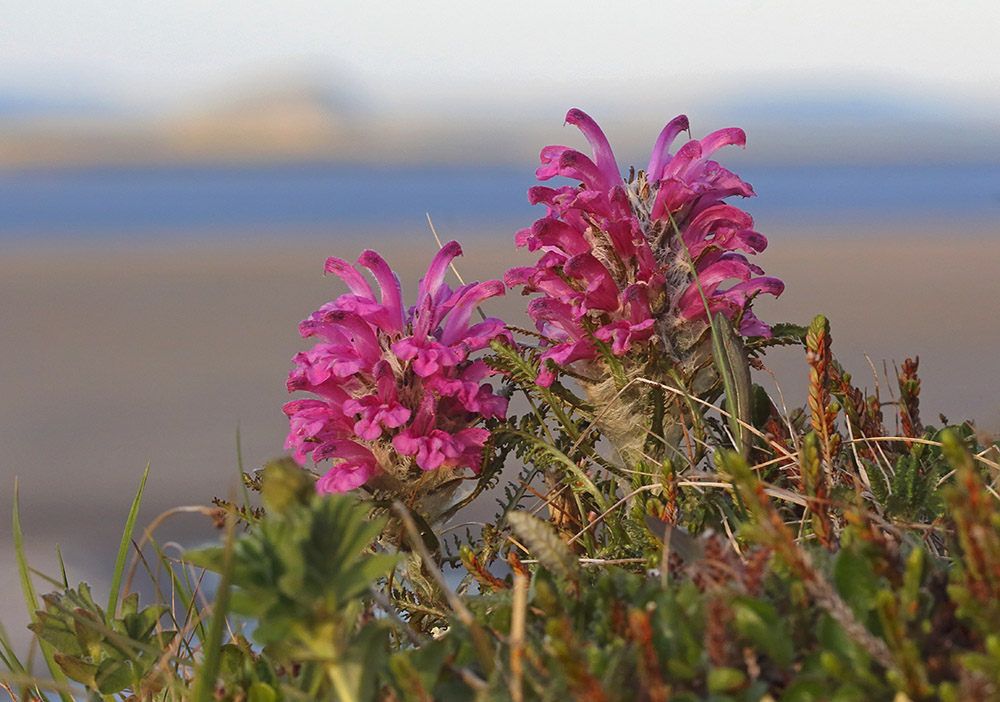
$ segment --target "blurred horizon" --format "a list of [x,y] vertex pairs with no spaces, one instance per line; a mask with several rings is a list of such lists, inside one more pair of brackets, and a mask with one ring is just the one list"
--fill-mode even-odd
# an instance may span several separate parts
[[742,164],[1000,164],[1000,66],[992,48],[1000,10],[982,0],[916,9],[904,0],[819,0],[806,6],[787,0],[765,0],[750,4],[711,0],[695,5],[674,0],[629,2],[611,10],[595,0],[580,0],[570,8],[551,1],[461,5],[445,0],[411,3],[389,0],[376,12],[359,4],[290,0],[278,6],[259,0],[176,0],[168,4],[100,0],[85,7],[62,0],[40,0],[8,8],[0,29],[0,170],[158,164],[331,163],[533,165],[541,147],[552,142],[584,143],[575,130],[560,128],[567,109],[578,106],[603,126],[623,164],[642,164],[661,126],[678,113],[689,114],[695,139],[721,127],[740,126],[748,132],[747,151],[725,155],[737,168]]
[[532,100],[516,94],[432,104],[414,99],[401,107],[372,99],[350,77],[305,66],[237,74],[224,82],[208,82],[172,103],[142,108],[95,88],[58,89],[0,81],[0,172],[42,168],[182,164],[338,163],[510,166],[534,166],[541,146],[555,142],[585,145],[581,136],[561,124],[567,109],[578,106],[600,122],[624,162],[641,166],[661,126],[681,112],[691,117],[693,139],[727,126],[740,126],[749,134],[746,152],[730,151],[726,158],[738,164],[913,165],[1000,164],[1000,116],[971,101],[948,103],[877,80],[850,81],[844,77],[818,77],[810,82],[766,84],[716,96],[692,94],[640,105],[583,90],[571,104],[559,96]]

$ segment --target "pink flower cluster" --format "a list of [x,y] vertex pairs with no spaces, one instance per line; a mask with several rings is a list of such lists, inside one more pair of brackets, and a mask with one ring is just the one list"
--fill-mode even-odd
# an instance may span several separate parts
[[319,340],[310,350],[297,354],[287,384],[289,392],[307,391],[318,397],[291,401],[282,408],[291,423],[286,447],[301,466],[310,454],[316,464],[331,458],[336,462],[317,482],[318,492],[345,492],[361,486],[384,471],[399,474],[414,464],[424,471],[446,468],[480,468],[482,450],[490,432],[472,425],[481,418],[505,417],[507,402],[482,381],[493,373],[482,360],[470,360],[470,354],[487,347],[494,338],[509,336],[501,320],[492,318],[471,325],[471,314],[485,299],[505,294],[501,281],[468,284],[453,290],[443,281],[449,264],[462,250],[455,241],[438,251],[419,287],[416,305],[404,311],[399,280],[379,254],[366,250],[357,262],[372,273],[381,291],[379,298],[359,269],[338,258],[328,258],[325,270],[341,278],[350,291],[320,308],[299,326],[302,336]]
[[[723,200],[731,195],[754,196],[751,186],[709,158],[724,145],[745,145],[745,132],[736,128],[719,130],[702,139],[688,141],[672,155],[669,150],[680,133],[689,129],[686,116],[675,117],[660,133],[647,168],[624,181],[608,141],[594,120],[575,108],[567,113],[566,122],[578,127],[593,147],[593,159],[564,145],[543,148],[538,180],[562,176],[581,182],[579,186],[531,187],[528,200],[546,205],[547,215],[516,235],[517,246],[543,252],[536,266],[511,269],[504,277],[508,286],[524,286],[524,293],[543,293],[529,304],[529,312],[539,331],[551,341],[541,356],[560,365],[597,358],[599,341],[618,356],[656,337],[677,355],[685,344],[682,326],[707,317],[721,311],[746,335],[768,336],[771,330],[750,311],[753,298],[760,293],[781,294],[784,284],[776,278],[758,277],[764,272],[738,251],[754,254],[766,248],[766,238],[754,231],[751,216]],[[544,364],[538,382],[547,385],[554,380],[554,373]],[[737,280],[723,289],[725,281]]]

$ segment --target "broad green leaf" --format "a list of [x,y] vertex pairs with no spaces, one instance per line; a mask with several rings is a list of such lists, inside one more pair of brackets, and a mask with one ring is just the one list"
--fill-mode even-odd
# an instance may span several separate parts
[[94,615],[81,608],[77,608],[73,610],[73,624],[77,639],[82,650],[86,652],[93,658],[97,657],[95,654],[99,648],[99,644],[104,637],[93,624],[97,623],[104,624],[97,621]]
[[707,677],[707,686],[709,691],[715,693],[733,691],[741,686],[745,682],[746,678],[744,673],[738,669],[725,667],[717,667],[709,670]]
[[863,620],[874,610],[876,595],[880,588],[879,578],[873,573],[871,563],[853,548],[844,548],[839,552],[834,568],[834,579],[838,590],[841,595],[859,617]]
[[53,654],[53,658],[68,678],[88,686],[92,688],[95,687],[95,676],[98,670],[97,664],[88,662],[79,657],[66,654],[57,651]]
[[247,698],[248,702],[276,702],[277,698],[277,694],[273,687],[266,683],[257,681],[251,684],[247,692]]
[[107,659],[100,664],[95,676],[96,686],[99,692],[106,695],[118,693],[128,687],[132,682],[132,670],[126,662]]

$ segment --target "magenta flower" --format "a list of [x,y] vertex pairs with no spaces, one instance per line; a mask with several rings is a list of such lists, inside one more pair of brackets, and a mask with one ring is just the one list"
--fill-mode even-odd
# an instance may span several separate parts
[[[319,492],[345,492],[367,484],[370,489],[401,492],[416,483],[424,491],[455,477],[455,472],[467,468],[479,471],[489,431],[472,425],[485,418],[504,418],[508,402],[484,382],[493,372],[482,361],[469,358],[498,337],[510,338],[503,322],[493,317],[471,325],[472,311],[487,299],[504,294],[504,285],[497,281],[464,285],[453,291],[443,280],[449,263],[462,252],[455,241],[439,250],[419,286],[417,304],[404,311],[399,281],[384,260],[371,250],[362,254],[357,263],[371,272],[381,292],[378,296],[359,269],[335,257],[326,261],[326,270],[339,276],[349,291],[321,307],[299,326],[302,336],[318,339],[312,349],[295,355],[287,383],[289,391],[307,391],[317,397],[289,402],[283,408],[291,426],[286,445],[297,462],[304,466],[310,455],[317,466],[325,460],[333,463],[316,484]],[[424,470],[438,474],[435,479],[414,481]]]
[[[660,132],[646,171],[638,171],[625,182],[605,135],[591,118],[575,108],[568,113],[565,121],[578,127],[593,147],[593,159],[564,145],[543,148],[538,180],[560,176],[578,181],[579,185],[554,188],[539,186],[529,189],[529,201],[546,206],[546,216],[516,235],[517,245],[542,254],[535,266],[508,270],[504,282],[542,295],[529,304],[529,313],[548,342],[541,357],[561,365],[598,359],[603,343],[613,355],[626,355],[633,347],[658,343],[675,362],[690,362],[713,314],[725,314],[744,335],[768,336],[771,330],[752,313],[752,301],[760,293],[780,295],[784,283],[766,276],[744,256],[764,250],[767,239],[753,230],[750,215],[723,200],[729,196],[753,197],[752,187],[710,158],[721,146],[745,144],[744,131],[734,128],[717,131],[700,140],[690,140],[671,155],[672,142],[689,127],[686,116],[676,117]],[[537,382],[551,384],[554,374],[544,363]]]

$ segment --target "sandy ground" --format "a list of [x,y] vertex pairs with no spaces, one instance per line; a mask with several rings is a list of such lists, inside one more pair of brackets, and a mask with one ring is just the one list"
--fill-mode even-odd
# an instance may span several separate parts
[[[399,272],[410,295],[435,246],[423,229],[408,237],[342,233],[339,237],[289,236],[282,242],[207,244],[194,241],[169,247],[70,247],[4,251],[0,263],[0,515],[10,514],[15,476],[19,478],[21,511],[30,559],[43,571],[55,573],[54,543],[61,546],[72,583],[89,579],[102,597],[122,524],[145,465],[152,464],[140,525],[172,505],[207,503],[234,490],[237,475],[236,428],[241,432],[244,463],[248,470],[281,453],[286,427],[280,407],[287,399],[284,384],[290,357],[302,346],[296,323],[343,289],[334,277],[322,278],[323,260],[330,254],[352,259],[366,247],[378,248]],[[1000,335],[996,312],[1000,290],[1000,229],[980,224],[895,226],[892,230],[844,232],[783,224],[766,228],[772,247],[758,260],[769,273],[787,281],[783,298],[758,304],[761,319],[805,323],[820,311],[831,317],[835,352],[860,383],[871,388],[875,382],[864,353],[876,364],[920,354],[924,421],[936,423],[938,411],[953,419],[976,417],[982,429],[1000,430],[1000,376],[996,369]],[[507,266],[528,261],[512,250],[509,231],[467,240],[460,270],[469,280],[499,277]],[[15,571],[9,516],[0,519],[0,617],[24,651],[24,615]],[[803,401],[806,369],[801,351],[782,351],[767,357],[789,402]],[[188,515],[169,522],[158,536],[190,543],[214,536],[203,518]],[[489,311],[515,317],[524,300],[511,294]]]

